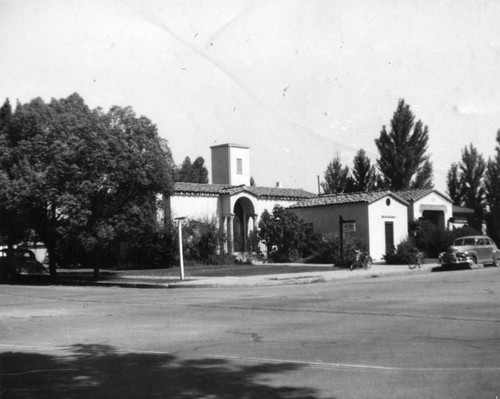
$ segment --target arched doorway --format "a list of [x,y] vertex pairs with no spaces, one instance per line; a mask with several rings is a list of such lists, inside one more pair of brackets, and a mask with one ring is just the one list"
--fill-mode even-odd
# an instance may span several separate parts
[[252,246],[250,246],[249,233],[254,229],[255,217],[255,212],[253,204],[249,198],[242,197],[235,202],[233,210],[234,216],[233,227],[234,252],[248,252]]

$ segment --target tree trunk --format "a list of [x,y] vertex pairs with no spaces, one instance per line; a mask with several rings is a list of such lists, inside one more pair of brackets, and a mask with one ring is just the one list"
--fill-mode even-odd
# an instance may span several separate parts
[[57,276],[56,261],[55,248],[55,244],[51,242],[47,243],[44,244],[46,244],[49,260],[49,272],[51,277],[54,278]]
[[93,272],[93,278],[96,282],[99,278],[99,271],[100,255],[99,251],[97,251],[96,256]]

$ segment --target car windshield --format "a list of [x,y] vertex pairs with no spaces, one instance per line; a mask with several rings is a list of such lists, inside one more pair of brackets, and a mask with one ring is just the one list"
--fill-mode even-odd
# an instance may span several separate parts
[[454,245],[459,246],[470,246],[475,245],[475,239],[473,238],[459,238],[461,239],[456,239]]

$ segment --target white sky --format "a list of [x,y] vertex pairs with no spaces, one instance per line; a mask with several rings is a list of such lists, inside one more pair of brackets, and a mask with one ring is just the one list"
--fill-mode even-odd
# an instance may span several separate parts
[[161,136],[168,139],[176,163],[180,164],[185,156],[204,156],[210,172],[210,146],[227,142],[251,145],[251,173],[259,186],[273,186],[278,180],[286,187],[317,191],[317,174],[322,177],[328,163],[338,154],[349,167],[357,150],[364,147],[375,162],[377,154],[374,142],[384,124],[388,125],[400,98],[404,98],[418,118],[428,125],[436,188],[444,192],[446,174],[452,162],[460,161],[462,148],[472,142],[486,158],[494,153],[496,132],[500,126],[500,4],[497,0],[418,1],[382,0],[274,0],[262,1],[228,0],[121,0],[24,0],[0,0],[0,99],[25,102],[40,95],[46,101],[78,92],[91,107],[132,106],[136,113],[147,116],[157,125]]

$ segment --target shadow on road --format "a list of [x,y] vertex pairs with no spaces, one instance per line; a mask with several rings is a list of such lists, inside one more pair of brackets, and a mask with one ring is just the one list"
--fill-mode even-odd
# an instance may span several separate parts
[[469,264],[465,263],[463,264],[445,265],[432,268],[432,272],[444,272],[448,271],[467,270],[472,270]]
[[0,353],[0,398],[149,398],[236,398],[314,399],[319,397],[312,388],[300,388],[288,386],[274,386],[265,383],[274,375],[300,369],[301,365],[286,363],[263,363],[255,365],[237,365],[225,360],[208,358],[185,360],[169,354],[129,353],[118,352],[113,347],[104,345],[77,345],[68,348],[68,354],[57,356],[35,353],[14,352]]
[[[93,272],[88,270],[78,270],[76,271],[72,270],[70,271],[64,271],[60,272],[54,277],[47,274],[41,275],[25,275],[17,276],[9,283],[12,285],[94,285],[96,281],[93,276]],[[104,271],[99,273],[99,282],[115,280],[119,276],[118,272],[110,271]]]

